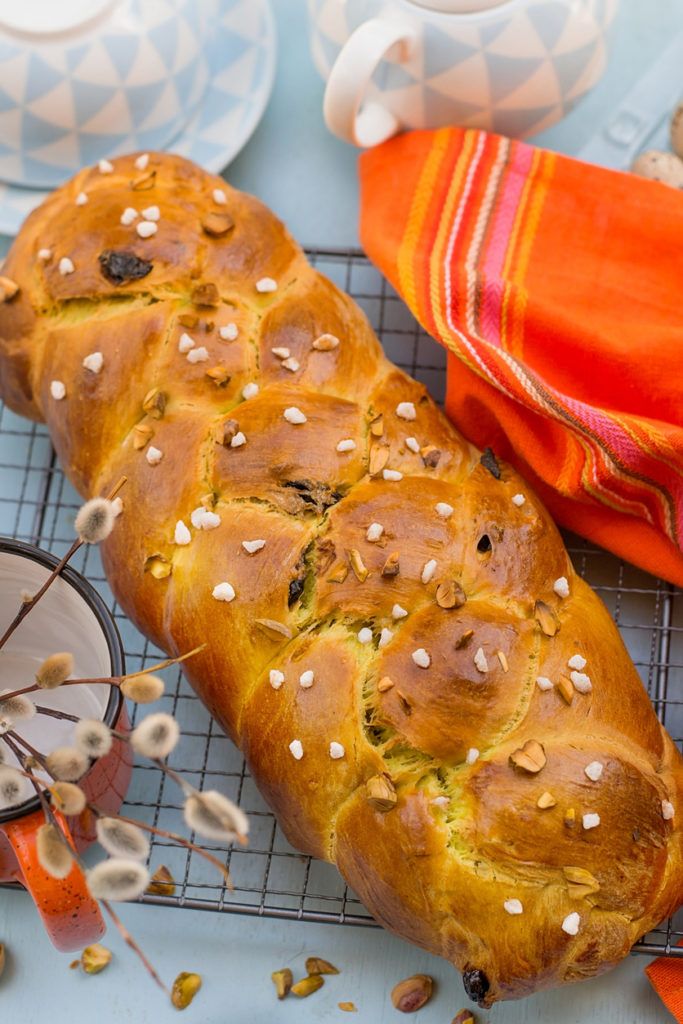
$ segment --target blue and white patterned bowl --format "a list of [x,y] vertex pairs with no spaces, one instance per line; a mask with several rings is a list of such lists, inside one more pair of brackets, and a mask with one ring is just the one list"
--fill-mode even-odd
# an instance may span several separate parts
[[[165,148],[193,160],[208,170],[219,173],[243,147],[260,121],[272,89],[275,69],[276,40],[274,22],[268,0],[212,0],[208,26],[208,41],[202,55],[207,78],[207,86],[192,116],[172,141]],[[15,235],[27,214],[42,202],[47,194],[45,190],[0,183],[0,233]],[[145,147],[138,141],[127,137],[102,149],[98,155],[103,157]],[[83,162],[79,157],[78,168]]]
[[[163,148],[178,136],[200,103],[208,83],[208,69],[203,55],[216,0],[112,0],[54,0],[54,9],[43,0],[24,0],[24,4],[0,2],[0,180],[36,187],[54,187],[82,166],[119,152]],[[45,13],[33,23],[41,28],[32,31],[23,4]]]

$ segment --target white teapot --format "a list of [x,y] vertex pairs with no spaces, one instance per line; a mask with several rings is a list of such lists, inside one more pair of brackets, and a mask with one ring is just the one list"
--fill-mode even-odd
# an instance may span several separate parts
[[332,133],[359,146],[375,145],[402,129],[433,128],[451,124],[483,128],[516,137],[537,133],[561,118],[598,81],[606,64],[606,34],[616,11],[618,0],[309,0],[312,52],[316,66],[327,82],[324,103],[324,117]]

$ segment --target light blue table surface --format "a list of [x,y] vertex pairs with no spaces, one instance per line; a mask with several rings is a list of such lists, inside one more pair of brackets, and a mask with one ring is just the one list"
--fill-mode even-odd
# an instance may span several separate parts
[[[237,916],[126,905],[122,913],[129,928],[170,980],[181,970],[196,970],[204,976],[204,987],[186,1017],[206,1024],[256,1024],[342,1021],[375,1024],[403,1019],[391,1006],[388,993],[397,979],[418,971],[431,973],[439,983],[436,998],[413,1019],[421,1024],[449,1024],[456,1011],[466,1004],[459,977],[444,963],[378,930],[243,918]],[[254,193],[271,205],[304,244],[357,246],[356,151],[329,136],[321,117],[322,86],[309,57],[304,0],[272,0],[279,31],[278,73],[270,105],[253,139],[225,174],[232,184]],[[116,936],[106,938],[116,958],[105,974],[91,978],[67,969],[70,957],[58,954],[45,939],[27,895],[4,891],[0,893],[0,938],[9,949],[8,965],[0,984],[0,1021],[9,1024],[124,1024],[161,1024],[178,1018]],[[609,69],[599,86],[572,114],[537,140],[556,150],[579,154],[602,123],[683,25],[683,0],[622,0]],[[483,1012],[478,1019],[496,1024],[663,1024],[671,1019],[652,992],[643,975],[644,957],[631,957],[607,977]],[[324,955],[343,970],[310,999],[276,1002],[269,979],[270,971],[287,964],[300,973],[308,954]],[[353,1000],[359,1012],[347,1017],[336,1008],[340,1000]],[[662,95],[678,88],[670,79],[662,84]],[[678,74],[678,86],[683,93],[683,75]]]

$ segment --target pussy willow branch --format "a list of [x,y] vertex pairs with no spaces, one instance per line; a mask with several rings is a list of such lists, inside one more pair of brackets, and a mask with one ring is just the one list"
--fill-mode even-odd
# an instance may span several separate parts
[[24,756],[17,749],[17,745],[23,747],[41,766],[43,770],[53,778],[54,777],[47,767],[47,763],[44,755],[35,748],[20,735],[13,730],[3,735],[2,739],[9,745],[17,757],[21,757],[22,761]]
[[50,708],[40,705],[35,705],[36,713],[42,715],[51,717],[57,719],[70,721],[76,723],[82,720],[78,716],[70,714],[61,710]]
[[37,603],[64,568],[70,559],[84,543],[78,538],[72,544],[66,553],[54,568],[42,586],[29,601],[24,602],[0,639],[0,650],[23,620]]
[[[163,670],[175,664],[179,664],[205,649],[206,644],[201,644],[190,651],[176,657],[166,659],[151,666],[120,676],[83,678],[67,680],[60,684],[60,688],[77,685],[94,685],[98,684],[118,686],[125,680]],[[43,689],[35,683],[2,695],[0,702],[19,696],[39,691]]]
[[132,936],[107,900],[101,900],[100,902],[112,920],[124,941],[134,952],[142,962],[146,969],[153,979],[166,995],[170,995],[168,989],[140,947]]
[[[200,855],[217,868],[224,878],[228,887],[232,892],[234,888],[227,867],[217,858],[205,850],[178,834],[153,826],[141,821],[118,814],[113,816],[119,820],[136,826],[155,835],[172,840]],[[101,813],[97,807],[89,804],[88,806],[97,813]]]
[[[2,648],[23,620],[42,597],[76,552],[84,542],[78,537],[51,572],[44,583],[37,592],[29,601],[23,603],[0,639],[0,650]],[[111,501],[125,483],[127,478],[123,475],[107,497]]]

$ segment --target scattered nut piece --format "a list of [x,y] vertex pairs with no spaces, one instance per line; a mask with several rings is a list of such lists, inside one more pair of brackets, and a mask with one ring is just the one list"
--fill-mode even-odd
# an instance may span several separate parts
[[574,689],[570,680],[566,676],[561,675],[558,680],[557,685],[557,689],[565,701],[569,705],[572,703],[574,695]]
[[384,431],[383,414],[379,414],[370,422],[370,434],[374,437],[378,438],[383,436]]
[[146,892],[153,895],[166,896],[172,896],[175,892],[176,884],[170,871],[165,865],[161,865],[154,873],[147,888]]
[[469,644],[472,639],[474,635],[474,629],[469,629],[464,631],[454,645],[456,650],[464,648]]
[[542,631],[546,636],[551,637],[555,636],[559,630],[559,623],[552,609],[544,602],[539,600],[535,602],[534,610],[536,619],[539,624]]
[[222,426],[222,438],[220,442],[224,447],[231,447],[233,439],[235,438],[239,431],[239,425],[237,421],[233,419],[228,419]]
[[112,958],[112,954],[110,950],[98,943],[89,946],[84,949],[81,954],[80,963],[85,973],[94,975],[99,973],[105,969],[110,963]]
[[133,448],[139,451],[144,449],[154,435],[154,431],[152,427],[147,424],[140,423],[133,426],[132,439]]
[[575,826],[576,818],[576,813],[574,807],[570,807],[565,811],[564,818],[564,825],[569,828],[573,828]]
[[285,968],[272,972],[271,977],[276,989],[277,998],[280,1000],[284,999],[291,989],[293,982],[293,976],[290,968]]
[[421,449],[421,455],[423,463],[427,468],[435,468],[439,462],[442,454],[441,450],[432,445],[427,445]]
[[377,476],[382,473],[389,459],[389,448],[383,445],[375,444],[370,446],[368,472],[371,477]]
[[304,998],[308,996],[322,987],[324,983],[324,978],[318,974],[314,974],[304,978],[292,985],[290,991],[295,995],[299,997]]
[[532,739],[527,741],[523,746],[512,753],[509,758],[510,763],[515,767],[533,774],[540,772],[545,767],[547,760],[543,746],[535,740]]
[[333,569],[326,581],[334,583],[343,583],[348,575],[348,564],[339,562]]
[[332,334],[326,333],[321,335],[313,341],[312,348],[319,351],[329,351],[335,349],[340,343],[338,338]]
[[369,570],[364,565],[361,555],[357,549],[350,549],[347,553],[350,565],[357,579],[362,583],[366,580],[369,574]]
[[214,283],[205,283],[197,286],[193,289],[191,296],[191,301],[196,305],[202,307],[216,307],[220,305],[220,296],[217,288]]
[[206,371],[206,376],[218,387],[224,387],[231,381],[231,376],[227,369],[224,365],[220,364]]
[[388,691],[394,687],[394,681],[390,677],[384,676],[377,685],[378,692],[383,693]]
[[155,554],[147,558],[144,565],[144,571],[149,572],[154,578],[159,580],[169,577],[172,572],[172,565],[170,561],[160,554]]
[[193,330],[198,326],[199,318],[196,314],[188,313],[183,313],[178,316],[177,320],[180,325],[189,330]]
[[568,894],[571,899],[580,899],[593,894],[600,890],[600,885],[596,878],[587,870],[579,867],[564,867],[563,873],[568,882]]
[[412,712],[412,705],[410,701],[401,690],[397,688],[396,691],[403,713],[408,717]]
[[501,666],[504,672],[509,672],[509,666],[507,658],[505,654],[502,650],[498,650],[496,653]]
[[477,1024],[476,1019],[470,1010],[464,1009],[458,1012],[451,1023],[452,1024]]
[[465,593],[460,584],[452,580],[448,580],[438,584],[436,590],[436,601],[438,606],[444,609],[460,608],[465,604],[467,599]]
[[262,628],[266,633],[284,637],[288,639],[292,638],[292,632],[290,628],[284,624],[275,620],[265,618],[263,619],[255,619],[255,624]]
[[227,214],[210,213],[202,219],[202,227],[204,232],[211,237],[217,238],[223,236],[235,228],[235,223],[231,216]]
[[331,975],[339,975],[339,970],[326,960],[318,957],[308,957],[305,962],[306,971],[310,975],[322,975],[326,974]]
[[0,276],[0,302],[4,302],[9,301],[16,296],[19,291],[19,285],[8,277]]
[[144,411],[155,419],[161,419],[164,414],[167,402],[167,394],[157,388],[152,388],[144,397],[142,405]]
[[353,1002],[349,1001],[344,1001],[337,1004],[339,1009],[346,1012],[357,1012],[357,1008]]
[[549,791],[545,791],[537,800],[537,807],[541,809],[548,809],[556,806],[557,801]]
[[389,554],[382,567],[381,574],[383,578],[392,577],[398,575],[400,571],[400,564],[398,552],[393,552]]
[[201,976],[195,973],[187,972],[181,972],[176,978],[173,984],[171,995],[171,1000],[174,1006],[180,1010],[187,1008],[191,1003],[202,985],[202,981]]
[[130,181],[130,188],[135,191],[146,191],[151,189],[155,186],[156,170],[149,170]]
[[433,988],[433,980],[430,976],[423,974],[417,974],[401,981],[392,989],[391,996],[392,1002],[395,1008],[402,1012],[407,1013],[415,1012],[424,1006],[432,996]]
[[395,788],[389,776],[382,774],[377,774],[366,781],[366,797],[367,801],[373,809],[382,812],[387,812],[393,809],[397,802],[397,796]]

